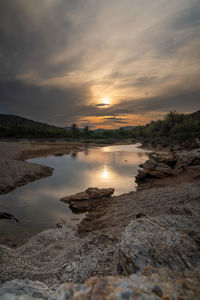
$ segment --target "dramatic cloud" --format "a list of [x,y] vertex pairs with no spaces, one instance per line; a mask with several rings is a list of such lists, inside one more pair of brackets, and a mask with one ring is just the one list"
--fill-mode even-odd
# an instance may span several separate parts
[[105,107],[109,105],[105,103],[100,103],[95,105],[97,107]]
[[[41,0],[0,0],[0,113],[11,113],[62,126],[69,125],[73,122],[92,126],[111,127],[119,127],[120,122],[126,125],[143,124],[154,118],[160,118],[166,111],[173,110],[188,112],[199,109],[200,88],[199,84],[200,72],[200,9],[199,0],[123,0]],[[109,99],[109,103],[104,103],[104,98]]]

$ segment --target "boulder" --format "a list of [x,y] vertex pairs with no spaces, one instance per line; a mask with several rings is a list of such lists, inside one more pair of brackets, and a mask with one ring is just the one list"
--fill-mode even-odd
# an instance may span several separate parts
[[135,274],[128,277],[117,276],[95,277],[91,277],[82,284],[65,283],[61,285],[55,290],[51,290],[42,283],[38,282],[37,283],[25,280],[15,280],[15,286],[12,281],[5,284],[0,288],[0,295],[2,300],[39,300],[43,299],[56,300],[65,300],[69,299],[74,300],[85,300],[96,299],[100,300],[123,299],[153,300],[166,299],[200,299],[200,287],[199,280],[200,266],[192,272],[187,272],[184,279],[171,272],[167,269],[159,268],[161,269],[148,268],[144,274]]
[[147,160],[143,165],[143,167],[145,170],[152,171],[153,170],[157,167],[158,163],[157,161],[151,158],[152,159]]
[[61,201],[65,203],[68,203],[73,212],[86,212],[99,205],[99,199],[107,198],[111,196],[114,192],[114,188],[103,188],[101,189],[95,188],[89,187],[91,188],[86,189],[86,191],[62,198]]
[[157,178],[161,178],[165,177],[170,176],[174,173],[173,172],[172,168],[168,165],[164,163],[160,162],[158,162],[152,158],[148,160],[143,164],[143,169],[138,171],[138,175],[136,176],[136,180],[139,181],[145,180],[147,178],[152,177]]
[[199,299],[200,295],[200,289],[199,278],[200,266],[193,271],[193,272],[186,274],[186,278],[183,279],[167,269],[162,268],[160,269],[148,268],[144,274],[135,274],[128,277],[117,276],[97,277],[93,277],[89,279],[83,284],[77,285],[66,283],[61,285],[56,291],[52,299],[59,300],[71,299],[87,300],[93,299],[106,300],[116,299],[120,300],[125,299],[152,300],[167,299]]
[[154,170],[150,171],[150,176],[158,178],[162,178],[164,177],[171,176],[172,174],[172,168],[166,164],[162,163],[158,163]]
[[186,151],[186,150],[175,152],[175,154],[174,155],[177,160],[177,164],[180,164],[185,167],[189,166],[193,166],[198,165],[200,164],[200,149],[198,148],[199,149],[194,149],[190,151]]
[[185,170],[186,168],[190,167],[199,166],[200,168],[200,149],[194,149],[190,151],[185,151],[187,150],[175,152],[174,157],[175,157],[177,161],[173,171],[174,174],[177,175]]
[[200,252],[199,248],[200,244],[200,238],[199,234],[200,230],[200,220],[197,218],[174,215],[173,216],[167,215],[163,215],[163,216],[147,218],[140,218],[131,222],[126,228],[121,237],[120,246],[120,263],[123,270],[126,274],[130,274],[142,271],[148,266],[159,267],[167,267],[180,275],[186,268],[192,270],[200,259]]
[[0,299],[3,300],[32,300],[30,299],[39,300],[43,299],[47,300],[50,299],[50,298],[53,293],[51,289],[47,287],[48,286],[43,283],[38,281],[25,280],[20,280],[18,279],[7,282],[1,286],[0,287]]

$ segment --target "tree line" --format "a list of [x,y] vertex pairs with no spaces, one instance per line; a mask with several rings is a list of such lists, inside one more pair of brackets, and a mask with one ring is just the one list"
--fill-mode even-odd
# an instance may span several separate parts
[[161,140],[167,143],[172,142],[179,142],[179,143],[196,138],[200,138],[200,113],[194,118],[190,117],[193,115],[187,115],[174,111],[170,111],[162,120],[152,121],[148,124],[143,126],[138,126],[132,129],[127,129],[121,128],[114,130],[104,130],[100,131],[90,130],[89,126],[86,125],[85,127],[80,129],[77,124],[73,123],[71,127],[67,129],[44,125],[32,124],[23,124],[15,122],[6,126],[0,126],[0,138],[56,138],[73,139],[78,140],[82,139],[89,142],[91,140],[101,140],[109,143],[113,140],[120,139],[130,139],[157,143]]

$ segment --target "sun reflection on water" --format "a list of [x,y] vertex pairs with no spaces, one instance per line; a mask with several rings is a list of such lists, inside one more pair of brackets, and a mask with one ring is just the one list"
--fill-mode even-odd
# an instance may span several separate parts
[[110,178],[110,173],[106,166],[105,165],[101,173],[100,174],[101,178],[104,180],[106,180]]

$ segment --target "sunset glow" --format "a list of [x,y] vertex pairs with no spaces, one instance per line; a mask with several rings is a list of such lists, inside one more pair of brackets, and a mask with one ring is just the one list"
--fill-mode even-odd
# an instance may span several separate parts
[[102,104],[109,105],[111,104],[111,99],[107,97],[103,98],[102,97],[101,102]]
[[13,0],[11,1],[1,1],[0,10],[3,17],[0,20],[0,38],[2,46],[0,52],[1,73],[0,78],[0,112],[17,115],[58,126],[68,127],[75,123],[83,127],[112,129],[127,126],[143,125],[154,119],[158,119],[171,110],[188,113],[199,109],[200,88],[199,84],[200,72],[199,64],[200,54],[200,27],[199,18],[200,10],[199,1],[195,0],[156,0],[152,1],[130,0],[121,1],[117,0],[85,1],[45,0],[36,5],[34,0]]

